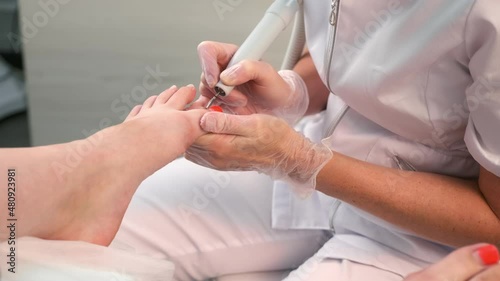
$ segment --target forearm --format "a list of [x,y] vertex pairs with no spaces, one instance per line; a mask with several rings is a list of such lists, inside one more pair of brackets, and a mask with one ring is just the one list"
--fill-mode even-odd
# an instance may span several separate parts
[[298,73],[303,79],[307,86],[310,100],[309,107],[306,113],[306,115],[314,114],[326,109],[327,100],[328,100],[329,91],[322,81],[316,69],[313,61],[311,56],[308,51],[299,61],[294,68],[294,71]]
[[488,205],[480,191],[476,181],[470,181],[434,174],[404,171],[373,165],[336,153],[333,158],[323,169],[317,177],[317,189],[329,195],[337,198],[377,216],[391,223],[433,240],[453,246],[461,246],[479,242],[487,242],[500,245],[500,221]]

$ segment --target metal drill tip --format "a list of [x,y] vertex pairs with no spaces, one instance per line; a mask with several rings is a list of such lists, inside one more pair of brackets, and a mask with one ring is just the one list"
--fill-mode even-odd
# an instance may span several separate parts
[[206,109],[210,108],[217,99],[217,98],[221,96],[224,97],[226,96],[226,92],[222,89],[220,87],[216,86],[214,89],[216,93],[214,97],[210,100],[206,107]]
[[218,94],[214,96],[208,103],[206,107],[206,109],[209,109],[214,103],[218,97]]

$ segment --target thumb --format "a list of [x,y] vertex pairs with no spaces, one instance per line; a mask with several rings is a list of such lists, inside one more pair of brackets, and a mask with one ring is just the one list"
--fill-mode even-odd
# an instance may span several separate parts
[[275,85],[277,82],[282,80],[280,75],[278,73],[270,64],[260,61],[244,60],[225,70],[221,73],[220,77],[223,83],[230,86],[236,86],[244,84],[248,82],[252,81],[257,84],[262,86],[266,86]]
[[253,129],[254,120],[251,115],[242,116],[236,115],[227,114],[215,112],[209,112],[204,115],[201,120],[201,125],[202,129],[209,133],[222,134],[232,135],[247,136]]

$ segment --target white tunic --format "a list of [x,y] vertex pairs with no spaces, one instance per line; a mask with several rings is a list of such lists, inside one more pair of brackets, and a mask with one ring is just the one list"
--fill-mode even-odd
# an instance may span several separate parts
[[[306,31],[309,50],[322,79],[332,92],[326,113],[316,117],[302,128],[305,134],[316,141],[326,137],[333,150],[367,162],[389,167],[435,173],[465,178],[477,178],[480,165],[500,177],[500,16],[500,2],[496,0],[339,0],[339,7],[336,24],[331,26],[332,0],[305,0]],[[452,248],[426,240],[345,203],[319,193],[307,200],[297,199],[283,183],[277,182],[274,189],[273,226],[280,229],[332,229],[336,233],[321,251],[325,256],[350,260],[375,266],[401,274],[406,274],[425,264],[437,261],[449,252]]]

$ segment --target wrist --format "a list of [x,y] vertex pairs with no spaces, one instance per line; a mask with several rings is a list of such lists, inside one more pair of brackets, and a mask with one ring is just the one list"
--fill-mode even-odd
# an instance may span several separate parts
[[295,193],[304,198],[309,196],[316,188],[316,180],[317,176],[323,168],[331,159],[333,155],[332,151],[322,143],[318,144],[312,142],[298,133],[295,133],[300,137],[293,145],[288,147],[294,147],[293,151],[289,151],[286,163],[284,180],[290,184]]
[[300,75],[293,71],[289,70],[282,70],[278,72],[282,79],[289,85],[289,91],[286,102],[279,108],[275,109],[273,113],[277,116],[286,120],[288,124],[293,125],[305,115],[309,106],[309,95],[307,86],[305,82]]

